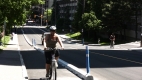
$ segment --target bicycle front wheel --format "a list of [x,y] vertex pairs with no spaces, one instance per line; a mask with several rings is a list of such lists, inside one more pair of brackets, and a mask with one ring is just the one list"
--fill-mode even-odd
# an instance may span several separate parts
[[50,75],[49,79],[52,80],[57,80],[57,70],[56,72],[57,69],[55,65],[56,64],[53,64],[50,69]]

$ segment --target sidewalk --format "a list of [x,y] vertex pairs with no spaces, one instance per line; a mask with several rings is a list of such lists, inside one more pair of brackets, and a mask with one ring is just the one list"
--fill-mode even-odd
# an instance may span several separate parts
[[6,48],[3,48],[5,49],[1,52],[0,53],[0,80],[24,80],[23,74],[23,70],[21,64],[19,53],[18,48],[18,43],[17,34],[15,34],[12,41],[11,39],[9,42],[10,43],[8,43]]
[[[139,51],[139,52],[142,52],[142,47],[140,47],[140,41],[137,42],[130,42],[130,43],[118,44],[118,45],[115,45],[114,49],[110,49],[110,46],[109,45],[91,44],[87,42],[84,42],[84,43],[87,43],[87,44],[89,46],[90,49],[104,49],[104,50],[134,50],[134,51]],[[73,39],[71,39],[67,36],[65,34],[59,34],[60,37],[61,37],[64,42],[68,42],[68,43],[76,43],[82,45],[82,43],[81,40],[73,40]],[[86,45],[86,44],[85,44]]]

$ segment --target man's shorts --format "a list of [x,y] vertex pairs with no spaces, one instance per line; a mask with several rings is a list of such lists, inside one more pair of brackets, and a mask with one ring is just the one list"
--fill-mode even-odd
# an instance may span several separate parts
[[54,50],[46,50],[44,53],[46,61],[46,64],[51,64],[52,57],[52,53],[53,55],[55,52],[55,57],[59,57],[59,51],[57,50],[56,49],[54,53]]

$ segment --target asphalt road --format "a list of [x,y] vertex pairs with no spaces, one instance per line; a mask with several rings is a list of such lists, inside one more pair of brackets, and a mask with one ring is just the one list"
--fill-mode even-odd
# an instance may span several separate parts
[[[22,34],[21,29],[18,29],[18,37],[20,48],[21,49],[20,52],[22,55],[27,71],[29,80],[40,80],[38,79],[46,77],[45,76],[45,72],[46,74],[45,69],[45,62],[44,55],[41,53],[37,51],[26,42],[24,36]],[[60,65],[58,67],[57,74],[58,72],[57,79],[60,80],[68,80],[66,79],[71,80],[81,80],[81,79],[77,77],[77,76],[73,74],[69,71]],[[32,34],[32,32],[30,33],[26,33],[27,32],[25,31],[29,29],[25,29],[24,28],[26,35],[28,35],[28,39],[29,38],[33,37],[34,35],[34,38],[38,39],[39,37],[39,36],[37,37],[36,35],[38,34]],[[31,37],[29,37],[30,35]]]
[[[90,72],[94,77],[97,80],[97,79],[100,80],[142,80],[142,75],[141,77],[142,71],[142,56],[141,52],[130,51],[126,50],[98,50],[94,48],[93,50],[91,47],[90,52]],[[67,43],[66,41],[64,42],[65,50],[60,51],[61,53],[61,54],[60,58],[65,61],[76,66],[77,67],[85,71],[86,71],[86,55],[85,46],[79,45],[81,44]],[[35,38],[38,48],[39,46],[42,50],[43,46],[41,44],[41,35],[42,31],[46,31],[45,30],[44,28],[40,28],[40,29],[36,27],[27,28],[28,27],[24,28],[24,30],[26,33],[26,35],[30,41],[33,38]],[[28,55],[27,53],[28,57],[29,55],[31,55],[29,58],[31,58],[32,58],[33,61],[33,62],[37,62],[38,63],[38,59],[39,60],[37,56],[43,55],[41,54],[34,54],[36,57],[35,61],[33,60],[34,58],[32,57],[33,55],[33,51],[31,54],[31,51]],[[93,46],[96,47],[100,47],[98,46]],[[26,47],[29,49],[31,48]],[[30,60],[27,60],[28,61],[26,62],[30,61]],[[26,59],[29,59],[27,57]],[[24,54],[26,55],[26,53]],[[40,69],[39,71],[41,71]]]

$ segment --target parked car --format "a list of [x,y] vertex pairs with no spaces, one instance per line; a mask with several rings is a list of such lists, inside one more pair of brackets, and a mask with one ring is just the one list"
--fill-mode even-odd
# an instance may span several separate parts
[[42,32],[41,41],[42,45],[44,45],[44,40],[47,34],[49,34],[49,32],[44,32],[43,34]]

